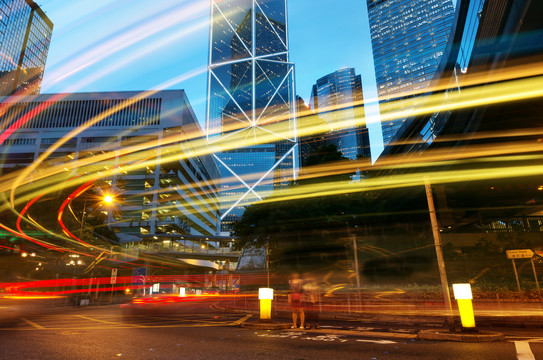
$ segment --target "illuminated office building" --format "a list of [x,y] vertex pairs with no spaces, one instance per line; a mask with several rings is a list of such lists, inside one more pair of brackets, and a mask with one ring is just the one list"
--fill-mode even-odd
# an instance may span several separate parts
[[[0,169],[4,174],[32,164],[45,152],[62,142],[35,171],[39,173],[45,169],[67,180],[85,176],[95,180],[90,193],[97,191],[114,194],[115,205],[107,215],[107,223],[122,242],[141,240],[142,236],[177,234],[215,236],[219,230],[219,170],[207,147],[205,138],[184,91],[180,90],[168,90],[143,94],[136,92],[109,92],[0,97],[2,108],[0,119],[0,133],[4,133],[7,127],[17,124],[16,131],[0,143]],[[86,203],[88,209],[95,208],[97,201]],[[74,136],[74,129],[84,129]]]
[[[381,113],[386,112],[386,101],[414,96],[412,93],[424,90],[430,83],[436,72],[448,40],[455,12],[455,8],[452,0],[367,0],[370,30],[372,41],[376,80]],[[384,145],[389,143],[407,119],[403,117],[382,123]]]
[[53,24],[36,3],[30,0],[0,0],[0,96],[5,96],[13,94],[35,94],[39,93],[47,56],[53,28]]
[[221,189],[221,217],[225,226],[222,230],[228,232],[230,224],[242,215],[245,206],[270,195],[274,189],[281,187],[296,176],[298,160],[294,91],[294,66],[289,61],[286,0],[211,0],[210,56],[208,70],[209,88],[206,130],[208,143],[216,150],[215,156],[220,165],[222,182]]
[[355,74],[354,68],[343,68],[321,78],[313,85],[310,100],[310,107],[313,113],[329,125],[330,131],[324,137],[325,143],[335,145],[344,157],[355,160],[359,156],[366,156],[369,149],[369,141],[364,120],[363,99],[361,76]]

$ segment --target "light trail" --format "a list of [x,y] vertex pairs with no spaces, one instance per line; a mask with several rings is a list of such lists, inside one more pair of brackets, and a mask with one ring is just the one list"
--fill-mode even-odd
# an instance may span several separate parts
[[[206,16],[209,5],[204,2],[195,2],[181,6],[173,6],[151,17],[146,17],[145,21],[135,26],[130,25],[122,30],[115,36],[100,42],[96,45],[86,50],[80,55],[70,57],[70,59],[52,71],[49,76],[53,79],[50,83],[53,85],[70,77],[109,57],[115,56],[114,55],[159,33],[167,30],[182,21],[189,21],[195,18]],[[192,32],[188,30],[187,35]],[[135,55],[132,59],[139,57]]]
[[[85,125],[73,130],[43,153],[32,165],[14,174],[9,174],[1,177],[0,192],[10,192],[10,202],[1,204],[0,210],[4,211],[30,201],[37,197],[69,187],[118,175],[120,170],[108,163],[117,158],[123,164],[122,171],[127,172],[196,156],[208,155],[225,150],[235,149],[240,146],[239,139],[249,133],[254,129],[242,129],[237,136],[225,137],[208,144],[198,130],[164,139],[162,149],[163,156],[159,159],[154,149],[157,145],[156,141],[116,149],[113,145],[103,154],[90,158],[77,159],[66,164],[53,165],[43,169],[49,157],[65,143],[118,110],[111,109],[88,121]],[[443,103],[443,94],[435,94],[419,97],[417,106],[408,112],[402,109],[413,105],[411,100],[390,101],[389,112],[382,114],[382,121],[389,121],[398,117],[431,114],[436,111],[455,110],[543,97],[543,77],[538,75],[543,71],[537,64],[508,69],[490,78],[494,83],[481,85],[490,79],[486,75],[473,76],[469,87],[459,92],[448,93],[448,103]],[[396,168],[406,168],[473,163],[477,161],[474,157],[485,157],[485,161],[504,162],[509,161],[505,155],[522,154],[542,150],[542,142],[518,141],[508,144],[471,146],[462,148],[462,152],[451,154],[446,150],[429,151],[415,159],[393,157],[383,160],[378,167],[363,166],[355,162],[331,164],[318,167],[304,168],[301,179],[323,177],[360,170]],[[379,179],[367,179],[356,187],[351,183],[343,184],[331,183],[298,186],[296,192],[289,190],[278,199],[274,197],[273,201],[280,201],[342,193],[338,188],[342,188],[343,193],[397,187],[422,185],[421,180],[405,175]],[[458,170],[440,173],[438,178],[431,181],[441,183],[467,181],[504,177],[504,171],[513,171],[519,176],[530,176],[542,173],[533,167],[520,166],[514,167],[508,166],[501,168],[497,166],[488,172],[470,173]],[[280,121],[258,127],[263,132],[258,136],[247,136],[244,145],[249,146],[275,142],[289,137],[292,130],[288,124]],[[329,132],[329,124],[317,123],[317,117],[305,117],[304,122],[317,124],[300,129],[300,137]],[[44,111],[43,107],[25,114],[5,130],[0,136],[0,141],[4,141],[39,111]],[[543,132],[539,129],[525,129],[513,132],[510,136],[540,136]],[[195,73],[185,74],[168,82],[165,86],[202,73],[203,69],[197,69]],[[217,207],[213,201],[204,199],[192,199],[193,203],[198,206]],[[493,137],[502,139],[506,134],[489,132],[475,135],[480,139]],[[125,103],[124,107],[157,92],[151,91],[142,93]],[[7,230],[27,240],[34,241],[20,231]],[[352,127],[352,119],[344,119],[339,126]],[[77,170],[82,175],[74,179],[67,169]],[[461,137],[443,137],[441,141],[461,140]],[[528,160],[531,155],[516,155],[518,160]],[[357,125],[365,125],[365,118],[357,119]],[[173,205],[164,205],[157,209],[170,210]],[[176,185],[179,191],[189,187]],[[99,171],[105,164],[109,165],[105,171]],[[200,191],[197,195],[206,195],[207,191]],[[1,111],[5,112],[6,107],[4,103]],[[266,180],[263,184],[270,183],[274,180]],[[157,193],[169,191],[158,189]],[[347,111],[337,108],[337,112]],[[203,187],[204,183],[194,184]],[[94,151],[103,151],[102,147]],[[489,159],[493,156],[503,157]]]
[[[78,241],[83,245],[87,247],[95,247],[101,251],[105,250],[92,245],[82,240],[74,235],[68,230],[64,224],[62,217],[63,217],[64,210],[69,203],[75,198],[76,198],[87,190],[93,186],[93,182],[89,182],[82,185],[72,193],[64,200],[59,209],[57,215],[57,220],[62,229],[66,235]],[[83,226],[83,223],[80,225]]]
[[[528,96],[541,96],[543,93],[543,86],[539,90],[529,91],[525,91],[521,94],[507,94],[499,97],[493,96],[490,100],[486,99],[474,100],[474,96],[470,93],[463,92],[463,96],[470,99],[468,102],[469,106],[477,104],[488,103],[491,99],[493,102],[514,101],[524,99]],[[226,150],[236,148],[239,144],[235,141],[223,142],[215,147],[208,147],[202,138],[192,138],[191,142],[193,146],[197,150],[194,155],[205,155],[216,152],[218,150]],[[253,140],[247,145],[257,145],[263,143],[271,143],[278,139],[272,133],[261,136],[259,141]],[[48,152],[44,153],[41,158],[36,162],[34,168],[38,163],[46,158],[66,141],[66,140],[58,143],[51,147]],[[172,155],[162,160],[167,161],[171,158],[175,159],[179,157],[179,150],[173,150]],[[93,119],[87,127],[99,121],[109,115],[111,111],[102,115],[97,119]],[[22,181],[20,180],[15,182],[12,187],[12,203],[14,194],[13,188],[16,188]],[[517,90],[521,88],[528,89],[523,82],[514,86]],[[156,165],[156,161],[147,161],[141,165],[150,166]],[[18,179],[24,178],[33,169],[27,168],[27,170]],[[504,87],[504,84],[498,84],[501,86],[500,91],[505,91],[509,89],[509,85]],[[76,133],[69,134],[66,139],[73,137],[83,130],[79,129]],[[537,84],[541,83],[541,78],[536,79],[530,79],[530,85],[535,80]],[[459,102],[456,106],[461,107],[468,106],[465,102]],[[144,150],[144,147],[130,149],[131,151]],[[170,144],[175,140],[182,140],[178,138],[166,140]],[[429,107],[425,106],[423,110],[418,110],[419,112],[428,111]],[[71,167],[76,167],[78,163],[74,163]],[[130,152],[127,149],[123,154]],[[484,93],[491,92],[496,93],[490,90]],[[431,108],[432,112],[435,109]],[[138,168],[135,165],[134,169]],[[60,171],[56,170],[57,174]],[[186,141],[188,139],[181,139]]]
[[470,170],[458,170],[425,172],[414,174],[405,174],[389,176],[382,178],[374,178],[366,179],[362,182],[331,182],[316,184],[305,185],[286,189],[271,198],[265,199],[261,203],[271,202],[288,201],[310,198],[317,196],[328,196],[373,191],[397,188],[420,187],[424,186],[424,178],[427,176],[432,184],[447,184],[480,180],[486,180],[510,178],[512,173],[517,177],[543,175],[543,166],[536,164],[537,165],[517,166],[509,166],[492,168],[488,168],[483,171],[478,169]]

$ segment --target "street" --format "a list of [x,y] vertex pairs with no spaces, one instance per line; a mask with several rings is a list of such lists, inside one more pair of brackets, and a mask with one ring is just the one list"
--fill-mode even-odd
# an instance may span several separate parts
[[431,341],[389,337],[378,338],[361,336],[352,331],[341,331],[341,327],[332,322],[323,325],[323,329],[306,331],[300,330],[254,331],[242,328],[238,324],[251,319],[243,313],[227,313],[215,310],[210,306],[187,304],[183,311],[170,314],[164,313],[125,313],[117,306],[78,308],[65,308],[28,314],[8,323],[0,324],[0,359],[111,359],[115,358],[138,359],[343,359],[366,359],[370,360],[399,359],[543,359],[543,338],[537,338],[537,331],[513,330],[504,343],[470,343]]

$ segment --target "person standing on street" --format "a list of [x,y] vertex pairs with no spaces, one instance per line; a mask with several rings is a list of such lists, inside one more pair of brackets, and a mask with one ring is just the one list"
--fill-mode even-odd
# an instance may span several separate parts
[[312,274],[308,274],[303,284],[302,289],[302,305],[304,312],[306,315],[306,325],[305,329],[311,329],[312,324],[315,329],[320,329],[318,322],[319,320],[318,316],[319,310],[320,298],[320,294],[319,287],[315,278]]
[[300,323],[300,329],[304,329],[304,324],[305,316],[302,304],[303,280],[299,278],[299,274],[294,273],[289,281],[289,286],[290,288],[288,296],[288,302],[291,308],[292,312],[292,316],[293,324],[291,327],[293,329],[297,328],[297,319],[299,313]]

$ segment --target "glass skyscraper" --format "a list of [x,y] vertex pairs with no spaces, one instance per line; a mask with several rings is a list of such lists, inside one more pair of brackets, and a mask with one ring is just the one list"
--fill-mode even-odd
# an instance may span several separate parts
[[36,3],[30,0],[0,0],[0,96],[5,96],[13,94],[35,94],[39,93],[47,56],[53,28],[53,24]]
[[[449,80],[456,85],[451,87],[444,92],[447,94],[458,91],[460,93],[459,77],[469,72],[468,68],[472,58],[472,52],[474,48],[479,27],[481,15],[485,4],[485,0],[473,0],[469,2],[468,9],[466,16],[464,29],[461,40],[458,46],[458,54],[453,72],[453,77]],[[438,110],[429,119],[420,132],[423,141],[429,145],[433,142],[443,128],[449,118],[451,111],[444,113]],[[449,101],[449,97],[445,96],[443,100],[443,105]],[[420,146],[426,146],[424,143]]]
[[330,127],[331,131],[324,136],[325,143],[330,143],[336,145],[337,149],[346,157],[353,160],[364,153],[364,147],[370,146],[361,135],[366,127],[359,122],[364,118],[362,84],[360,75],[356,75],[354,68],[345,68],[336,71],[321,78],[313,85],[310,100],[310,107],[313,113],[325,121]]
[[294,93],[294,66],[289,61],[289,52],[287,30],[286,0],[211,0],[211,21],[208,81],[208,104],[206,130],[208,143],[216,150],[215,156],[221,170],[221,206],[224,231],[228,231],[231,223],[242,214],[246,205],[270,195],[274,188],[280,187],[296,176],[297,162],[297,142]]
[[[382,112],[387,100],[410,97],[410,93],[422,90],[428,86],[436,71],[448,40],[449,35],[454,17],[455,9],[452,0],[367,0],[369,20],[375,68],[378,95]],[[389,143],[406,119],[402,118],[383,123],[383,140],[385,145]]]

